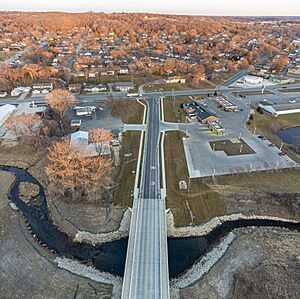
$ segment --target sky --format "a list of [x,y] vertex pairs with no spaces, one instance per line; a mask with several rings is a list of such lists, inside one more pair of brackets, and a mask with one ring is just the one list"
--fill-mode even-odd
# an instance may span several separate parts
[[200,15],[244,15],[248,16],[260,15],[269,16],[273,15],[282,16],[287,15],[300,16],[300,0],[49,0],[45,1],[41,0],[0,0],[0,10],[36,11],[57,11],[80,12],[84,11],[107,12],[141,12],[166,13]]

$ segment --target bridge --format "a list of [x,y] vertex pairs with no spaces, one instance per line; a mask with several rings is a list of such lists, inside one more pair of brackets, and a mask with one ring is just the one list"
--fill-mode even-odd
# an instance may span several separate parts
[[168,255],[167,246],[167,235],[165,209],[166,205],[165,198],[161,191],[160,172],[160,101],[153,99],[147,100],[148,104],[147,124],[141,175],[138,195],[134,199],[126,261],[122,293],[122,299],[169,299],[169,289]]

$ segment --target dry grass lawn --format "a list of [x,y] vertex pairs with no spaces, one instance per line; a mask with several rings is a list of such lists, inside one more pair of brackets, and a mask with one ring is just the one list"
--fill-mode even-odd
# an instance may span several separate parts
[[[199,224],[206,221],[215,216],[225,214],[227,210],[225,202],[221,197],[208,186],[208,182],[205,182],[201,179],[191,179],[189,183],[188,173],[182,141],[183,134],[178,132],[167,132],[165,140],[165,156],[167,183],[167,205],[173,212],[176,226],[182,226],[192,224]],[[188,190],[180,190],[178,183],[183,180],[185,180],[189,186]]]

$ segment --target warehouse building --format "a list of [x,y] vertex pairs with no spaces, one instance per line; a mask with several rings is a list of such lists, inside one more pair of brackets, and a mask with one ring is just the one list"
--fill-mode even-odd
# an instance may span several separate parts
[[267,101],[263,101],[258,104],[258,107],[269,113],[275,117],[282,115],[290,114],[295,113],[300,113],[300,102],[284,104],[273,104]]

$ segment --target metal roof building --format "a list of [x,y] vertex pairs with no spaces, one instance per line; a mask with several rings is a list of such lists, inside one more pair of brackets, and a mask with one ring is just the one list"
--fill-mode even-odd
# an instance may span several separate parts
[[1,106],[0,109],[0,128],[8,118],[16,108],[16,106],[8,104]]

